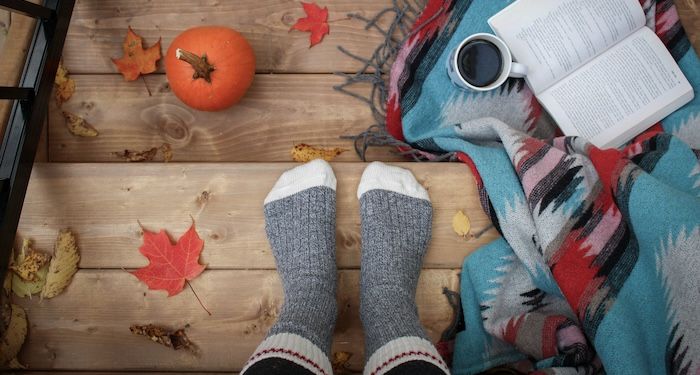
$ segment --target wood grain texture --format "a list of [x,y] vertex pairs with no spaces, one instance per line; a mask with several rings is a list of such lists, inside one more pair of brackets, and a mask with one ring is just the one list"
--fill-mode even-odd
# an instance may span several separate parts
[[[0,51],[0,86],[17,86],[23,70],[27,53],[35,27],[35,20],[30,17],[15,13],[12,13],[7,19],[9,23],[5,40]],[[0,134],[4,134],[4,130],[14,101],[0,100]]]
[[[275,321],[283,300],[279,278],[275,271],[251,271],[209,270],[193,281],[192,285],[212,313],[209,317],[199,305],[189,289],[169,299],[163,291],[151,291],[133,276],[122,270],[80,270],[63,294],[49,300],[25,299],[20,302],[27,310],[30,324],[30,333],[19,358],[33,370],[55,369],[103,371],[116,370],[169,371],[238,371]],[[349,364],[352,371],[361,371],[363,362],[363,336],[359,315],[359,270],[339,271],[338,293],[339,315],[336,327],[333,351],[345,351],[353,354]],[[421,275],[416,299],[422,323],[428,335],[434,342],[450,323],[453,312],[442,292],[443,287],[455,290],[458,286],[458,270],[424,270]],[[185,352],[177,352],[130,333],[129,325],[150,323],[164,325],[174,328],[189,325],[187,332],[190,339],[199,346],[202,354],[196,357]]]
[[[362,56],[370,56],[374,48],[384,40],[378,32],[364,30],[364,22],[346,19],[347,13],[358,13],[370,18],[391,4],[390,0],[328,0],[323,3],[329,10],[330,32],[322,43],[309,49],[309,33],[289,31],[298,18],[305,16],[299,1],[287,0],[160,0],[84,0],[77,2],[67,39],[64,57],[67,68],[76,73],[116,73],[110,58],[120,56],[123,39],[129,24],[150,45],[162,37],[163,54],[177,35],[190,27],[206,25],[222,25],[237,29],[249,40],[255,52],[258,72],[326,73],[336,71],[357,71],[361,64],[337,51],[338,44]],[[159,67],[162,73],[162,62]]]
[[685,30],[696,52],[700,54],[700,1],[696,0],[675,0],[674,2],[677,8],[678,13],[680,17]]
[[[239,104],[222,112],[202,112],[191,109],[179,101],[169,89],[165,75],[150,75],[144,80],[153,94],[149,96],[143,81],[125,82],[119,75],[71,75],[76,82],[76,94],[60,108],[82,116],[100,132],[99,136],[91,138],[75,137],[68,132],[63,115],[54,102],[50,104],[50,161],[75,162],[121,161],[112,153],[126,149],[142,150],[168,143],[173,147],[174,161],[291,161],[290,149],[297,143],[306,143],[316,146],[345,148],[349,150],[338,157],[337,161],[359,161],[351,140],[339,139],[343,135],[355,135],[365,130],[373,121],[369,108],[362,102],[333,90],[332,86],[341,82],[339,77],[331,75],[257,75],[251,89]],[[374,148],[368,154],[369,160],[402,160],[391,147]],[[370,90],[368,86],[360,89]]]
[[[201,260],[211,269],[275,269],[275,263],[264,231],[263,200],[282,172],[299,164],[286,163],[184,164],[70,164],[48,163],[35,166],[29,185],[17,236],[33,239],[39,249],[51,250],[58,230],[69,227],[77,234],[81,253],[81,268],[134,268],[146,265],[148,260],[137,251],[143,241],[139,222],[149,230],[167,229],[174,238],[179,237],[191,224],[190,216],[195,220],[199,234],[206,242]],[[490,222],[480,208],[476,187],[468,168],[462,164],[441,164],[439,168],[427,163],[399,163],[412,171],[429,192],[434,206],[432,242],[424,263],[425,268],[460,268],[465,255],[498,237],[495,229],[490,229],[478,239],[463,239],[453,232],[451,224],[453,214],[462,209],[471,219],[473,234],[490,227]],[[337,261],[340,268],[358,268],[360,264],[360,236],[359,205],[356,196],[357,186],[366,163],[334,163],[334,169],[338,180],[337,201]]]

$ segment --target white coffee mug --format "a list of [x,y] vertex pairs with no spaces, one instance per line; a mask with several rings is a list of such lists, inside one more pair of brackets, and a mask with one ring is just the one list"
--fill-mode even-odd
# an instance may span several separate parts
[[[496,88],[503,84],[509,77],[520,78],[526,76],[528,68],[522,64],[513,61],[511,53],[509,49],[503,40],[492,34],[484,33],[477,33],[468,37],[461,42],[458,47],[453,50],[448,59],[447,64],[448,75],[453,83],[459,87],[477,91],[488,91]],[[467,44],[475,40],[485,40],[495,45],[499,50],[501,54],[502,62],[501,72],[497,79],[487,86],[475,86],[467,82],[462,76],[459,71],[458,60],[459,51]]]

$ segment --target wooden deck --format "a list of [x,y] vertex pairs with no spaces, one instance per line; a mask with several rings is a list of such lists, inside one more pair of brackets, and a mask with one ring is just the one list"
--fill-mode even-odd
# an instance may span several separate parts
[[[307,33],[287,32],[296,19],[304,15],[298,2],[291,0],[78,0],[64,51],[64,63],[76,82],[76,93],[62,108],[84,117],[101,132],[97,138],[79,138],[69,135],[58,107],[52,102],[20,223],[19,237],[33,239],[39,249],[50,251],[58,229],[69,227],[77,233],[82,255],[79,271],[65,293],[51,300],[15,300],[26,307],[31,329],[20,358],[36,374],[57,370],[93,373],[133,372],[237,372],[271,326],[282,303],[282,290],[264,230],[261,202],[281,172],[293,166],[289,152],[294,144],[302,142],[319,146],[353,147],[338,136],[359,133],[373,122],[370,111],[360,102],[336,93],[331,87],[341,81],[330,72],[356,70],[360,65],[337,51],[337,44],[366,57],[381,40],[380,34],[365,31],[361,23],[343,19],[350,11],[370,16],[389,5],[392,0],[326,0],[319,3],[330,10],[331,32],[321,44],[309,50]],[[128,24],[150,44],[163,37],[163,53],[177,34],[189,27],[208,24],[226,25],[240,30],[254,46],[259,70],[251,90],[239,105],[220,113],[197,112],[180,103],[169,90],[162,69],[135,82],[124,82],[109,59],[121,55],[121,44]],[[479,206],[474,180],[466,167],[459,164],[429,165],[403,162],[429,190],[435,209],[432,240],[421,277],[417,296],[421,320],[434,341],[449,323],[453,312],[442,294],[442,288],[458,289],[458,274],[464,256],[498,236]],[[339,272],[339,315],[333,351],[352,353],[348,370],[359,373],[364,360],[362,332],[358,314],[360,247],[358,203],[354,193],[364,166],[352,150],[341,155],[333,166],[338,178],[337,253]],[[137,250],[141,243],[140,223],[149,230],[164,228],[177,237],[189,227],[191,215],[205,244],[201,262],[209,264],[206,271],[191,283],[213,315],[206,315],[189,289],[169,299],[163,291],[152,291],[125,271],[147,264]],[[201,348],[201,356],[176,352],[129,333],[129,325],[152,323],[178,328],[189,324],[188,335]],[[12,25],[0,62],[1,84],[12,84],[31,24],[19,18]],[[173,148],[173,163],[121,163],[114,151],[149,149],[168,142]],[[679,0],[678,5],[696,48],[700,47],[700,5],[694,0]],[[461,209],[471,218],[473,234],[485,230],[483,236],[466,240],[452,232],[451,219]],[[370,160],[401,161],[389,148],[371,151]],[[0,105],[0,121],[5,117],[7,106]]]

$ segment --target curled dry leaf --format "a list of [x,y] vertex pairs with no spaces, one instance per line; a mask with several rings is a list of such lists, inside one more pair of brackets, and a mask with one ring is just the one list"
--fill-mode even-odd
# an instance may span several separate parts
[[160,151],[162,155],[163,161],[168,162],[172,160],[173,154],[171,146],[167,143],[163,143],[160,147],[154,147],[150,149],[141,151],[135,151],[126,149],[122,152],[114,152],[113,155],[124,160],[128,162],[147,162],[154,161]]
[[67,75],[70,74],[61,61],[59,64],[55,78],[55,95],[56,101],[59,107],[65,102],[71,98],[75,91],[75,81]]
[[185,332],[185,328],[180,329],[173,331],[160,326],[150,324],[146,325],[133,325],[129,328],[133,334],[149,337],[148,338],[152,341],[173,349],[176,350],[184,349],[193,353],[197,353],[198,349],[196,345],[190,341]]
[[460,210],[453,216],[452,225],[454,231],[460,236],[464,238],[470,237],[471,224],[469,218]]
[[62,111],[68,129],[70,133],[76,136],[83,137],[94,137],[99,134],[97,130],[89,123],[81,117],[72,113],[66,111]]
[[17,365],[22,366],[16,359],[17,356],[25,340],[28,326],[26,313],[22,307],[14,304],[5,304],[2,309],[3,326],[4,330],[2,334],[2,339],[0,342],[0,364],[5,365]]
[[54,255],[48,267],[48,273],[46,277],[46,282],[41,291],[41,298],[53,298],[62,292],[71,281],[78,268],[78,264],[80,257],[74,234],[69,229],[60,231],[55,244]]
[[22,279],[28,281],[32,281],[36,280],[38,271],[49,261],[50,257],[49,255],[35,250],[31,247],[31,240],[24,240],[20,254],[15,263],[10,268],[14,273]]
[[292,148],[291,153],[293,160],[299,162],[307,162],[316,159],[322,159],[328,161],[332,160],[339,155],[348,150],[341,148],[323,148],[315,147],[302,143],[296,145]]
[[343,374],[348,372],[348,363],[351,357],[352,357],[352,353],[341,351],[333,353],[332,364],[334,374]]
[[156,69],[156,63],[161,57],[161,39],[150,47],[144,50],[142,38],[138,35],[128,26],[127,34],[123,43],[123,57],[119,59],[111,58],[114,63],[127,81],[131,81],[135,80],[142,74],[153,73]]

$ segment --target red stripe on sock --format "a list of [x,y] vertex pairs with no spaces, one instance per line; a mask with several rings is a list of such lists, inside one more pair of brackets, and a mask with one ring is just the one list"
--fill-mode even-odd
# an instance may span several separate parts
[[317,363],[305,356],[297,352],[288,349],[278,348],[270,348],[257,353],[248,361],[253,363],[257,358],[266,354],[272,353],[279,354],[279,353],[284,354],[290,355],[299,359],[312,366],[323,374],[328,375]]
[[419,355],[427,357],[432,359],[438,362],[442,366],[446,367],[445,363],[439,358],[431,353],[419,351],[411,351],[407,352],[403,352],[391,358],[384,362],[371,372],[371,375],[375,375],[384,368],[397,361],[405,357],[415,355]]

